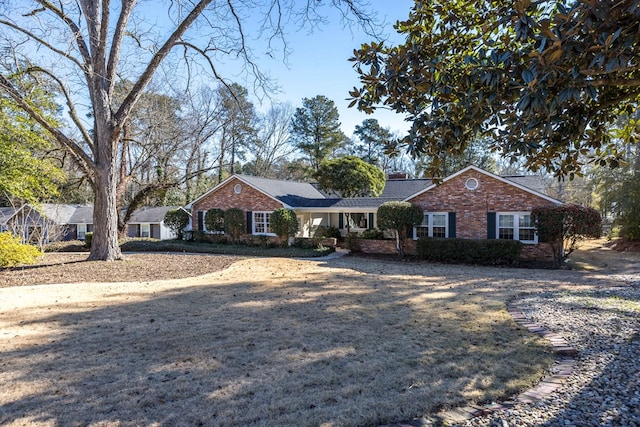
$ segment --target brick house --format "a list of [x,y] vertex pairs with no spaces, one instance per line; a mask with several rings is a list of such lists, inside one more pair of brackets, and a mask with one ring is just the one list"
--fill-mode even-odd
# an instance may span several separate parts
[[438,185],[429,179],[409,179],[405,176],[392,176],[386,182],[384,191],[380,197],[341,198],[320,191],[314,184],[293,182],[239,175],[233,175],[188,205],[193,215],[192,230],[207,231],[204,222],[204,217],[207,210],[215,208],[220,209],[239,208],[246,212],[246,234],[270,235],[270,215],[275,209],[284,207],[295,211],[299,224],[298,237],[313,237],[319,227],[337,227],[344,236],[348,227],[350,231],[359,232],[377,227],[377,209],[383,203],[389,201],[407,201],[421,206],[424,211],[424,222],[413,229],[412,238],[416,240],[421,237],[463,238],[482,239],[491,238],[519,240],[531,246],[530,251],[539,243],[529,214],[534,207],[558,205],[562,202],[547,195],[539,178],[530,176],[506,177],[498,176],[473,166],[469,166],[445,178]]

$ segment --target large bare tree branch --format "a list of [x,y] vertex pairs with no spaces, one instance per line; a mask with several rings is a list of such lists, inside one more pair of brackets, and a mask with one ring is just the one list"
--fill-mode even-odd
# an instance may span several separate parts
[[164,44],[153,57],[119,108],[115,115],[116,122],[121,125],[125,117],[129,114],[135,103],[142,93],[144,89],[149,83],[160,64],[173,48],[196,19],[213,0],[200,0],[193,9],[178,26],[174,32],[169,37]]

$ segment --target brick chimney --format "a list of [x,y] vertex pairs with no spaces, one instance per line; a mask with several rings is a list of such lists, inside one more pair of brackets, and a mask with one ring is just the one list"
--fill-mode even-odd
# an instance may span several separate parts
[[393,172],[388,175],[387,180],[398,180],[409,179],[409,174],[404,172]]

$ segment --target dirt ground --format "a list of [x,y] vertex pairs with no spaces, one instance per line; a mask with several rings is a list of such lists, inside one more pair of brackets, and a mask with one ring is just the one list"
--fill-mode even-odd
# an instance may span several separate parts
[[39,267],[0,271],[0,426],[90,425],[95,426],[259,426],[282,425],[317,426],[373,426],[409,419],[451,406],[499,399],[535,384],[546,372],[552,360],[547,344],[516,326],[506,311],[507,303],[522,294],[552,289],[575,292],[596,287],[629,286],[631,275],[637,278],[640,253],[615,253],[600,242],[584,248],[572,258],[577,270],[532,270],[382,261],[348,256],[330,260],[255,259],[200,255],[132,254],[126,261],[111,263],[80,262],[84,255],[49,254]]
[[[146,282],[160,280],[181,279],[200,276],[224,269],[243,257],[236,256],[198,254],[168,254],[162,253],[128,254],[124,261],[110,263],[86,261],[87,253],[48,253],[34,265],[0,271],[0,287],[25,286],[44,284],[91,282]],[[620,273],[620,274],[637,272],[640,268],[637,263],[640,256],[640,246],[621,245],[605,239],[581,242],[580,249],[571,255],[568,265],[570,269]]]
[[160,280],[181,279],[199,276],[217,271],[227,267],[242,258],[233,256],[198,254],[166,254],[160,253],[132,254],[126,255],[125,260],[111,263],[92,261],[86,261],[87,253],[46,253],[43,258],[33,265],[6,270],[0,270],[0,287],[41,285],[49,284],[89,282],[146,282]]

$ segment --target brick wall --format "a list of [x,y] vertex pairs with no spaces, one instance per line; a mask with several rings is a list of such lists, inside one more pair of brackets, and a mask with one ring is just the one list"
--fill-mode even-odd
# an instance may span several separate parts
[[[364,253],[375,254],[396,254],[396,240],[384,240],[362,239],[358,239],[357,242],[360,251]],[[405,239],[405,254],[416,255],[416,241],[409,239]]]
[[[434,212],[456,212],[456,237],[461,238],[483,239],[487,237],[487,212],[530,212],[534,207],[543,206],[554,206],[552,202],[477,171],[470,170],[408,201],[420,205],[425,211]],[[470,190],[465,187],[465,182],[470,178],[474,178],[479,182],[476,189]]]
[[[255,189],[234,177],[214,192],[210,194],[193,205],[193,229],[198,230],[197,211],[205,211],[215,208],[226,210],[230,208],[238,208],[244,211],[271,211],[283,207],[283,204]],[[240,185],[240,192],[238,195],[233,188],[237,185]]]

